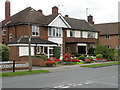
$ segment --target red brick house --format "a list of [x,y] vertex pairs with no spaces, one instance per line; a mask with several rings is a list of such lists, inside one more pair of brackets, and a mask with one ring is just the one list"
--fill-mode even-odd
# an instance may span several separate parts
[[119,30],[120,26],[120,22],[113,22],[115,23],[110,23],[96,24],[93,26],[97,29],[100,30],[99,40],[99,44],[103,45],[107,45],[109,47],[117,49],[116,50],[120,49],[120,31]]
[[56,46],[60,46],[61,48],[61,55],[62,57],[65,53],[66,48],[69,51],[76,52],[80,54],[87,54],[87,44],[89,44],[93,46],[96,46],[96,43],[98,39],[98,35],[99,31],[95,29],[92,25],[84,20],[72,18],[69,18],[67,14],[64,18],[59,12],[58,9],[56,6],[52,8],[52,14],[48,15],[44,15],[42,11],[43,10],[36,10],[30,7],[27,8],[19,12],[12,16],[10,16],[10,1],[8,0],[6,0],[5,5],[5,19],[6,20],[2,21],[2,34],[3,32],[2,39],[2,43],[7,44],[10,48],[11,53],[11,57],[10,58],[15,60],[20,57],[24,55],[28,55],[28,38],[27,40],[28,34],[28,25],[30,22],[30,31],[32,39],[30,40],[32,40],[31,47],[32,45],[31,51],[32,49],[32,55],[35,55],[40,53],[41,52],[45,52],[49,58],[53,56],[53,47]]

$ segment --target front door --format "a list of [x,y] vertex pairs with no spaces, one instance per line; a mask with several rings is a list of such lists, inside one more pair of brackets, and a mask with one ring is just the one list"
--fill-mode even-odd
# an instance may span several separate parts
[[86,54],[86,46],[78,46],[78,54]]

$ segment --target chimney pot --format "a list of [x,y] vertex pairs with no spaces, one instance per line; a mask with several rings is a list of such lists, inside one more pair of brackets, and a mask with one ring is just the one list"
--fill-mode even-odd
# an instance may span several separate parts
[[37,11],[41,14],[43,14],[43,11],[40,9]]
[[68,16],[70,15],[65,15],[66,18],[70,17]]
[[90,15],[88,17],[88,22],[93,25],[94,24],[93,17],[94,16]]
[[59,7],[56,6],[52,7],[52,14],[58,14],[58,8]]

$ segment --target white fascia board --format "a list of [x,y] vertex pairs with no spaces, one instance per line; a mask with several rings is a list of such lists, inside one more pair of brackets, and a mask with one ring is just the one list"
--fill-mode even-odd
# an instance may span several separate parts
[[68,28],[72,28],[71,27],[63,17],[60,13],[48,26],[52,26],[52,25],[56,20],[56,19],[60,17],[64,22],[67,26]]
[[78,43],[77,46],[87,46],[87,44],[83,43]]
[[53,45],[49,44],[37,44],[37,46],[48,46],[46,47],[53,46],[58,46],[56,45],[55,45],[51,44]]
[[[28,46],[30,44],[9,44],[6,46]],[[36,46],[36,44],[31,44],[31,46]]]

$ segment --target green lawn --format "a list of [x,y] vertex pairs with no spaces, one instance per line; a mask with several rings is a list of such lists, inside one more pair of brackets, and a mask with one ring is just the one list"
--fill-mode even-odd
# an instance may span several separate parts
[[4,77],[13,76],[26,75],[31,74],[35,74],[44,73],[48,73],[50,71],[46,70],[32,70],[31,72],[27,71],[20,71],[12,72],[0,73],[0,77]]
[[100,64],[88,65],[84,65],[80,67],[85,67],[89,68],[98,67],[107,66],[112,65],[116,65],[120,64],[120,62],[114,62],[110,63],[104,63]]

